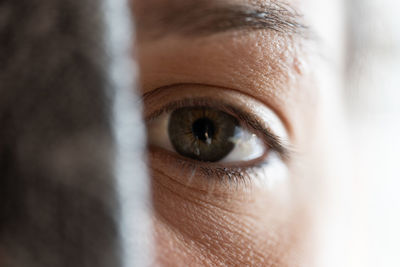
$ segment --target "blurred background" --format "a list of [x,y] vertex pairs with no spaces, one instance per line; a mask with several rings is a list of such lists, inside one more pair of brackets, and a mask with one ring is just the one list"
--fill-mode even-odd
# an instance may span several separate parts
[[[346,259],[346,264],[338,257],[330,254],[330,266],[380,266],[391,267],[400,266],[400,258],[398,253],[400,236],[400,155],[400,46],[400,2],[393,0],[353,0],[345,2],[347,17],[347,66],[345,72],[345,94],[346,114],[349,119],[347,125],[353,150],[349,158],[354,171],[354,180],[343,182],[342,193],[337,208],[345,214],[338,223],[337,229],[345,229],[342,235],[338,231],[330,236],[343,236],[342,242],[336,238],[335,246]],[[346,190],[347,186],[353,189]],[[348,240],[344,245],[343,240]]]

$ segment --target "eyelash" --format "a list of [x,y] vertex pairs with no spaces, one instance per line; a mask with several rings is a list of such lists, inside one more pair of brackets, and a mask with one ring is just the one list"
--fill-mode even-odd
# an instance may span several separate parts
[[206,163],[194,160],[189,158],[185,158],[179,155],[171,154],[174,152],[164,151],[163,149],[163,160],[168,162],[168,165],[173,164],[179,166],[178,170],[181,170],[181,175],[185,177],[189,177],[188,181],[190,184],[190,179],[195,176],[199,176],[204,177],[206,181],[210,182],[214,182],[216,181],[223,184],[234,185],[238,186],[241,185],[247,185],[251,183],[254,176],[258,174],[258,170],[259,171],[265,168],[269,164],[265,160],[254,164],[255,165],[244,167],[226,167],[222,166],[217,163]]
[[290,148],[285,144],[283,144],[279,137],[273,134],[270,129],[264,127],[258,118],[231,105],[226,104],[211,98],[187,98],[170,103],[146,117],[145,121],[149,123],[163,114],[171,112],[176,109],[184,107],[196,107],[201,106],[209,108],[215,108],[227,113],[237,118],[240,122],[241,126],[252,131],[263,140],[268,149],[266,154],[260,159],[254,160],[247,163],[248,166],[243,167],[223,166],[218,163],[207,163],[201,162],[170,153],[167,160],[174,160],[176,164],[180,165],[180,168],[192,174],[189,176],[200,175],[212,181],[216,180],[223,183],[226,181],[230,183],[237,184],[241,183],[246,184],[251,183],[250,177],[254,174],[263,169],[268,165],[268,161],[266,160],[267,154],[276,153],[284,161],[288,161],[290,157]]

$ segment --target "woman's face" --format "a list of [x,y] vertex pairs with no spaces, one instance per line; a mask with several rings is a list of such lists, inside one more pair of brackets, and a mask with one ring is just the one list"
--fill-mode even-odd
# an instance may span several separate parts
[[133,0],[137,34],[136,54],[139,67],[145,117],[148,131],[149,154],[154,212],[154,226],[156,250],[156,264],[170,266],[309,266],[313,264],[309,251],[314,251],[314,239],[318,213],[322,206],[327,177],[325,171],[330,149],[324,144],[333,137],[332,131],[339,127],[336,110],[339,101],[341,56],[340,7],[336,1],[304,0],[271,0]]

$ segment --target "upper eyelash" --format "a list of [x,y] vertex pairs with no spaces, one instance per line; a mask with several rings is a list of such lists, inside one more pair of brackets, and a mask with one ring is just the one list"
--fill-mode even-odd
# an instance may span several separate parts
[[164,113],[168,113],[174,110],[179,108],[191,106],[195,107],[198,106],[202,106],[210,108],[215,108],[228,113],[235,116],[243,123],[244,121],[245,127],[252,129],[257,132],[269,147],[271,149],[279,154],[282,159],[286,161],[290,159],[292,153],[292,149],[287,145],[289,144],[284,144],[280,138],[274,134],[273,134],[271,130],[263,126],[259,118],[238,108],[231,105],[226,104],[211,98],[206,98],[186,98],[176,101],[170,103],[155,112],[154,112],[145,118],[146,121],[151,121]]

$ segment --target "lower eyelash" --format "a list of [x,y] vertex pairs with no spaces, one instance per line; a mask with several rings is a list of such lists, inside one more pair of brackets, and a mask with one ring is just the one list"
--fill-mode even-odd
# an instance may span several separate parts
[[222,185],[233,186],[237,188],[245,188],[251,185],[260,173],[265,174],[265,169],[269,164],[269,159],[259,160],[248,167],[223,167],[216,164],[211,164],[179,157],[171,152],[158,148],[149,148],[152,150],[152,154],[163,153],[162,160],[168,164],[168,166],[176,166],[172,168],[180,170],[176,177],[185,177],[185,182],[188,186],[196,177],[200,177],[208,183],[207,186],[208,192],[212,185],[216,182]]
[[[256,184],[260,185],[261,184],[265,185],[266,183],[270,184],[270,178],[272,178],[268,171],[269,164],[268,160],[253,166],[245,168],[234,168],[198,166],[192,163],[188,162],[182,162],[180,166],[181,166],[185,171],[191,172],[191,178],[188,179],[188,184],[190,184],[193,177],[199,177],[203,178],[206,182],[207,193],[212,193],[216,183],[221,186],[225,186],[229,189],[234,190],[245,190],[250,188]],[[183,172],[182,175],[186,175]]]
[[202,167],[198,170],[202,173],[201,174],[209,179],[215,179],[220,182],[225,184],[226,183],[232,184],[236,186],[243,185],[245,186],[250,184],[253,178],[254,174],[256,174],[257,170],[261,169],[267,165],[267,162],[259,165],[246,168],[223,168],[219,167],[215,168],[209,167]]

